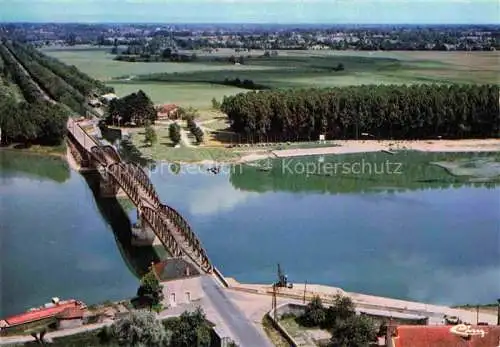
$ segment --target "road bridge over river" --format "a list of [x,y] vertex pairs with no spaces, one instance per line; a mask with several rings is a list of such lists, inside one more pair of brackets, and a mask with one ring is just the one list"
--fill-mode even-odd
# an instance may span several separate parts
[[114,147],[101,144],[93,137],[74,119],[70,118],[67,123],[68,137],[68,146],[73,156],[82,168],[99,170],[101,177],[101,193],[105,196],[115,196],[121,188],[137,208],[140,222],[143,226],[148,226],[158,238],[172,257],[183,257],[195,265],[202,273],[219,275],[211,263],[201,243],[187,222],[175,209],[162,203],[148,176],[142,168],[136,164],[124,162]]

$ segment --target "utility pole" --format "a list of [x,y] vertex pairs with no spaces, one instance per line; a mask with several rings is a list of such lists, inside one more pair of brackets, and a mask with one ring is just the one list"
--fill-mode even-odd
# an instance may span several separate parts
[[307,303],[306,302],[306,291],[307,281],[306,279],[304,286],[303,300],[303,304]]
[[276,313],[277,305],[277,289],[276,284],[273,284],[273,290],[272,303],[273,317],[274,321],[277,321],[277,311]]
[[480,324],[479,323],[479,305],[477,305],[476,308],[476,325]]

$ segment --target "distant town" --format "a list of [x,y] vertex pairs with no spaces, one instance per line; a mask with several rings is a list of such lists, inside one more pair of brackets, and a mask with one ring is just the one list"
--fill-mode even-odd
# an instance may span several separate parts
[[496,25],[338,25],[255,25],[251,24],[229,25],[190,24],[182,25],[136,24],[64,24],[42,23],[38,24],[22,23],[0,25],[0,35],[8,33],[10,37],[20,41],[33,43],[40,46],[89,44],[99,46],[144,46],[143,54],[157,54],[161,49],[172,48],[190,50],[228,48],[248,50],[256,49],[263,50],[296,50],[319,49],[350,50],[386,50],[483,51],[499,50],[500,46],[500,27]]

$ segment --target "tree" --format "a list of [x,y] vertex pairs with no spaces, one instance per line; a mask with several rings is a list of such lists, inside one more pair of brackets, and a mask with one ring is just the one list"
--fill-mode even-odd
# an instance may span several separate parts
[[161,321],[157,320],[155,314],[151,312],[140,310],[137,311],[131,311],[126,317],[114,322],[111,326],[111,338],[117,342],[119,346],[128,346],[143,347],[156,346],[161,347],[170,345],[171,334],[165,328]]
[[151,309],[154,305],[159,305],[164,298],[163,293],[163,289],[161,284],[155,273],[151,270],[142,277],[140,285],[137,292],[137,296],[148,304]]
[[372,342],[376,341],[377,335],[377,328],[372,319],[363,315],[355,315],[343,320],[337,320],[331,332],[332,336],[330,343],[330,347],[367,347]]
[[212,105],[212,108],[216,110],[219,110],[221,105],[220,102],[219,103],[215,97],[214,98],[213,97],[211,101]]
[[109,124],[113,124],[119,116],[120,117],[122,124],[129,123],[133,123],[139,126],[149,123],[153,123],[157,118],[157,112],[152,101],[149,98],[141,89],[136,93],[130,94],[122,98],[113,100],[110,104],[106,121]]
[[349,297],[338,294],[335,297],[334,304],[326,309],[325,315],[325,320],[323,324],[323,327],[328,329],[334,326],[335,322],[338,320],[345,320],[356,315],[355,306],[351,299]]
[[181,138],[181,130],[180,126],[176,123],[173,123],[169,125],[169,136],[174,146],[175,146],[180,142]]
[[306,326],[315,327],[320,326],[324,323],[325,319],[325,308],[320,297],[315,295],[309,304],[306,307],[304,314],[300,318],[301,322]]
[[156,132],[152,126],[148,125],[145,128],[145,142],[149,144],[149,146],[151,146],[155,143],[157,142],[157,136]]
[[171,345],[173,347],[209,347],[211,340],[211,332],[212,328],[206,319],[205,312],[199,307],[193,312],[183,312],[179,318],[172,320],[166,322],[166,328],[172,332]]

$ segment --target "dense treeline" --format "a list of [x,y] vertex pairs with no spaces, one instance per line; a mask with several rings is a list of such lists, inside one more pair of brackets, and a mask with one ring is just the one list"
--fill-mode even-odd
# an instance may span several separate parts
[[14,142],[21,142],[29,145],[34,143],[46,145],[60,145],[65,133],[68,114],[65,109],[58,105],[52,104],[44,100],[38,100],[32,103],[24,102],[18,102],[11,98],[6,98],[2,97],[0,100],[0,129],[2,129],[2,145]]
[[1,141],[3,145],[13,142],[22,142],[26,144],[36,143],[47,145],[59,145],[61,142],[65,133],[65,127],[68,115],[67,110],[58,105],[52,104],[46,99],[40,90],[16,62],[5,47],[0,44],[0,55],[3,62],[0,72],[0,82],[3,80],[16,83],[23,94],[25,100],[17,100],[15,93],[8,93],[7,89],[0,90],[0,128],[2,132]]
[[12,57],[6,47],[0,44],[0,55],[4,62],[4,64],[1,72],[6,78],[11,80],[18,85],[21,90],[26,101],[30,102],[34,102],[38,100],[42,100],[43,96],[41,92],[37,86],[33,82],[24,72],[22,69]]
[[51,71],[41,65],[34,60],[22,50],[13,46],[11,43],[5,43],[5,45],[9,50],[30,74],[33,79],[55,100],[66,105],[76,112],[81,114],[85,114],[85,109],[84,105],[85,101],[85,97],[62,79]]
[[108,124],[116,124],[120,125],[129,124],[134,124],[138,126],[142,126],[148,124],[152,124],[157,118],[157,112],[152,101],[150,99],[141,89],[137,93],[133,93],[121,98],[112,100],[109,105],[108,113],[105,121]]
[[499,97],[499,86],[493,85],[413,85],[409,86],[393,85],[366,85],[340,88],[248,92],[224,98],[220,109],[228,115],[233,130],[253,141],[277,140],[286,141],[318,139],[319,134],[325,134],[328,139],[353,139],[366,135],[380,139],[420,139],[441,137],[446,138],[475,138],[498,137],[500,128]]
[[69,66],[56,59],[43,54],[31,46],[23,45],[14,41],[12,45],[14,49],[22,52],[46,68],[50,70],[80,92],[83,96],[87,96],[95,92],[102,94],[112,92],[114,91],[112,87],[107,87],[101,82],[93,79],[81,72],[74,66]]

